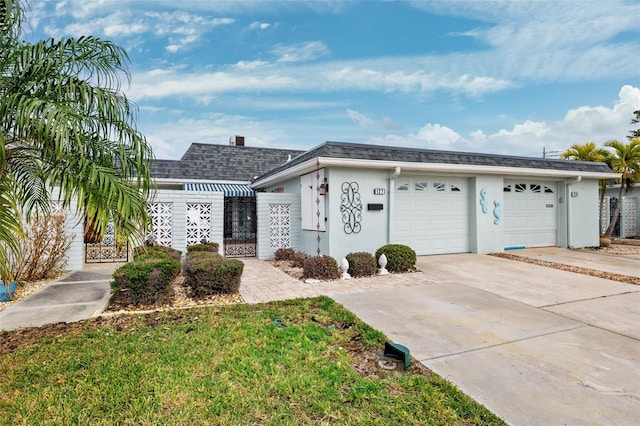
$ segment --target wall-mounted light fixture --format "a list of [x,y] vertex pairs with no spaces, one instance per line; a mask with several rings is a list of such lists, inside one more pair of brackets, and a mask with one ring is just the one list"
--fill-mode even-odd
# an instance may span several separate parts
[[321,183],[318,189],[319,195],[326,195],[328,192],[328,182],[327,184],[326,179],[325,177],[323,183]]

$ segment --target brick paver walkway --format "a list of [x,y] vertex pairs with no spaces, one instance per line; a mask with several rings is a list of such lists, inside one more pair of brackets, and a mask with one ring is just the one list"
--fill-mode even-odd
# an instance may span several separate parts
[[383,276],[376,276],[365,278],[354,278],[347,280],[340,280],[308,284],[291,276],[267,262],[249,258],[241,259],[245,264],[241,282],[240,293],[246,303],[256,303],[297,298],[312,297],[323,295],[329,296],[338,294],[355,293],[393,287],[408,287],[423,284],[429,284],[435,282],[420,272],[401,274],[391,274]]

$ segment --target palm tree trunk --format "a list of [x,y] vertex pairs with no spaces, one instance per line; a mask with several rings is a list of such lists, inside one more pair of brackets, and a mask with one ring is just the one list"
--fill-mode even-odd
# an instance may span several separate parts
[[606,236],[610,237],[618,221],[618,217],[622,208],[623,200],[622,198],[625,191],[625,186],[626,186],[625,182],[627,177],[625,171],[621,178],[621,184],[619,193],[618,202],[612,218],[608,228],[605,233]]

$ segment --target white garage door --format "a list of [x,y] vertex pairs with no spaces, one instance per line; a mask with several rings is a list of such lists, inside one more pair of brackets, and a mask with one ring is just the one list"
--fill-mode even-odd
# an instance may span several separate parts
[[557,183],[550,182],[506,181],[504,187],[504,213],[505,247],[523,247],[550,246],[556,244],[557,217]]
[[426,177],[400,177],[395,180],[394,209],[394,228],[392,234],[392,242],[407,245],[414,249],[418,255],[469,252],[469,204],[468,179],[462,178]]

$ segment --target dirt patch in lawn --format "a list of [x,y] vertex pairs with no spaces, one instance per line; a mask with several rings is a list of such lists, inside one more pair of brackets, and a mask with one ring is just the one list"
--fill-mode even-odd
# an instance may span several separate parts
[[[186,310],[169,310],[138,315],[124,314],[109,316],[104,316],[88,320],[71,323],[62,323],[50,324],[39,327],[24,328],[10,331],[0,331],[0,356],[5,355],[26,347],[66,336],[78,335],[90,331],[107,327],[113,329],[117,332],[125,332],[138,326],[142,323],[146,326],[165,326],[192,318],[194,314]],[[352,357],[354,370],[362,376],[383,378],[405,374],[429,376],[433,373],[418,361],[412,359],[410,367],[405,371],[401,362],[382,357],[382,349],[375,347],[367,346],[360,334],[355,334],[342,348]],[[342,324],[335,324],[336,331],[350,326]]]

